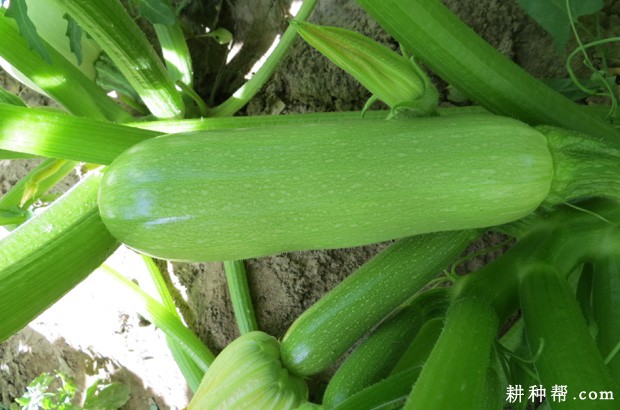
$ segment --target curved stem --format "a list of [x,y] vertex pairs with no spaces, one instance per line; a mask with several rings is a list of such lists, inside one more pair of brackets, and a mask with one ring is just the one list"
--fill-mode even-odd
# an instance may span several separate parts
[[[167,343],[173,357],[192,391],[196,392],[201,381],[205,373],[205,369],[197,362],[194,359],[176,339],[170,336],[166,336]],[[161,300],[163,306],[167,309],[167,313],[177,318],[182,321],[181,315],[178,312],[172,296],[168,288],[168,286],[160,270],[152,258],[145,255],[141,255]]]
[[[595,70],[589,58],[585,52],[586,49],[613,42],[617,42],[620,41],[620,37],[614,37],[595,41],[583,45],[579,40],[579,46],[572,52],[568,56],[565,65],[571,79],[576,86],[582,91],[590,95],[607,96],[611,98],[611,108],[608,115],[613,115],[618,106],[618,100],[611,85]],[[607,93],[599,93],[584,86],[575,75],[571,67],[573,58],[581,51],[585,56],[585,64],[596,73],[597,76],[607,91]]]
[[[208,116],[215,117],[231,116],[244,106],[260,89],[271,76],[297,36],[296,30],[290,25],[280,39],[277,45],[267,59],[264,64],[255,74],[252,78],[241,87],[228,99],[208,112]],[[305,0],[295,18],[298,21],[305,21],[309,16],[316,4],[317,0]]]
[[187,328],[183,324],[177,316],[171,313],[167,307],[153,298],[141,289],[135,283],[128,279],[112,268],[104,264],[101,268],[126,286],[143,305],[143,314],[151,318],[154,324],[161,329],[169,337],[179,344],[205,373],[215,358],[215,355],[202,343],[198,337]]

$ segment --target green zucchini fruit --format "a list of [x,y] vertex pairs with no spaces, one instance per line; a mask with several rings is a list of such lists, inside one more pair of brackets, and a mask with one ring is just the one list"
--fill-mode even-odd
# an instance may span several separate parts
[[543,135],[525,124],[508,118],[475,115],[390,121],[380,120],[346,121],[303,126],[174,134],[160,137],[138,144],[119,156],[108,169],[100,190],[99,203],[102,219],[115,237],[129,246],[149,255],[165,259],[195,261],[242,259],[298,250],[351,247],[428,232],[486,227],[506,223],[523,217],[538,207],[550,192],[553,175],[552,158]]
[[472,297],[456,300],[447,311],[444,327],[411,392],[403,409],[477,409],[485,393],[485,381],[493,345],[498,328],[498,319],[491,305],[479,298]]
[[620,386],[620,355],[618,351],[620,343],[620,329],[617,325],[620,321],[620,253],[616,252],[611,254],[596,258],[594,266],[592,301],[593,314],[598,332],[596,338],[597,345],[616,383]]
[[327,293],[295,320],[283,337],[281,347],[282,361],[292,373],[306,377],[317,373],[332,365],[361,338],[417,293],[444,268],[461,254],[475,236],[472,231],[430,233],[401,239],[379,253]]
[[445,313],[448,302],[448,290],[444,288],[437,288],[420,294],[409,304],[392,317],[381,324],[359,345],[352,352],[331,378],[323,397],[323,404],[325,408],[330,409],[367,387],[388,377],[405,351],[428,320]]
[[[531,354],[538,357],[534,363],[540,380],[540,384],[544,386],[562,385],[568,388],[567,400],[562,402],[551,401],[552,409],[608,409],[619,408],[612,398],[620,393],[592,337],[569,283],[555,267],[544,264],[531,266],[521,279],[519,292],[526,335]],[[591,393],[599,399],[594,401]]]

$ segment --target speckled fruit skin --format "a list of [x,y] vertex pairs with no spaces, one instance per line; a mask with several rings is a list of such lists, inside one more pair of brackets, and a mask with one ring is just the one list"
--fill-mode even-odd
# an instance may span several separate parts
[[255,129],[196,132],[163,136],[138,144],[118,157],[105,173],[99,195],[99,205],[103,221],[115,237],[129,246],[152,256],[173,260],[206,261],[241,259],[298,250],[351,247],[428,232],[486,227],[506,223],[526,216],[541,204],[549,192],[553,174],[553,164],[544,136],[525,124],[508,118],[480,115],[393,121],[365,120]]

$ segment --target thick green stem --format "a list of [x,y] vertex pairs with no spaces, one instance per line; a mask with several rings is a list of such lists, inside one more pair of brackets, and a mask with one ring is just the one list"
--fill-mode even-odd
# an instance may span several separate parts
[[160,328],[169,337],[173,339],[175,343],[182,347],[192,360],[199,365],[203,372],[206,372],[215,359],[215,355],[201,342],[199,338],[184,325],[176,314],[171,312],[166,306],[154,299],[139,288],[136,284],[108,266],[104,265],[101,268],[110,274],[126,286],[133,294],[142,305],[141,313],[150,318],[156,326]]
[[258,330],[258,326],[254,312],[253,305],[244,264],[243,260],[225,261],[224,266],[233,308],[239,329],[242,335],[246,333]]
[[[198,363],[194,359],[187,351],[184,346],[180,345],[177,339],[166,335],[166,341],[175,361],[185,378],[191,390],[196,392],[206,370]],[[152,258],[142,255],[143,260],[160,297],[162,304],[167,310],[169,314],[174,316],[180,321],[182,321],[181,317],[177,310],[172,296],[169,291],[168,286],[160,270]]]
[[62,7],[91,35],[114,62],[154,115],[159,118],[177,118],[183,116],[184,106],[180,95],[162,63],[144,34],[134,22],[118,0],[55,0]]
[[551,205],[555,205],[574,200],[597,196],[620,200],[620,149],[602,142],[591,139],[585,135],[559,128],[547,126],[540,126],[535,128],[546,136],[554,165],[554,175],[550,193],[545,202]]
[[[216,117],[231,116],[243,107],[262,87],[271,76],[293,43],[297,35],[295,29],[289,26],[280,39],[277,45],[261,67],[254,75],[251,79],[235,92],[231,97],[221,104],[209,111],[209,116]],[[316,4],[317,0],[304,0],[302,5],[295,18],[299,21],[303,21],[307,19],[314,8]]]
[[403,1],[399,0],[356,0],[359,4],[404,46],[442,78],[493,112],[518,118],[531,124],[546,124],[558,126],[589,134],[620,148],[620,133],[607,123],[585,113],[575,104],[530,75],[501,54],[476,34],[438,0]]
[[445,326],[418,379],[403,409],[476,409],[484,393],[485,381],[490,360],[492,347],[498,328],[498,320],[491,305],[478,298],[466,298],[454,302],[447,312]]
[[96,204],[101,175],[95,171],[39,215],[20,226],[0,242],[0,341],[4,340],[23,327],[50,306],[81,281],[105,260],[118,246],[116,240],[110,235],[100,218]]
[[108,164],[118,155],[136,143],[155,136],[160,133],[127,127],[111,123],[73,116],[45,109],[26,108],[4,104],[0,104],[0,149],[22,152],[28,154],[58,158],[102,164]]
[[37,156],[35,155],[7,150],[0,149],[0,159],[4,160],[7,159],[22,159],[33,158]]
[[162,49],[162,54],[168,71],[173,81],[180,81],[191,88],[193,81],[193,71],[191,58],[186,40],[180,23],[178,21],[171,25],[154,24],[154,28]]
[[122,122],[129,119],[130,115],[105,94],[103,90],[87,77],[53,48],[48,46],[47,49],[54,64],[49,64],[38,54],[29,48],[27,41],[20,35],[14,22],[0,12],[0,52],[3,68],[22,81],[28,86],[49,96],[73,114],[85,117]]

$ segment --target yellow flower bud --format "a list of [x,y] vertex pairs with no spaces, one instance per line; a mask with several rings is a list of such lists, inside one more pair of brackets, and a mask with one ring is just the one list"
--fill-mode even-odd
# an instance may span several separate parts
[[290,21],[302,38],[337,65],[357,79],[377,98],[381,99],[394,110],[405,108],[416,111],[421,115],[425,115],[433,111],[437,103],[438,94],[428,77],[414,62],[365,36],[353,31],[335,27],[318,26],[306,22]]
[[187,410],[220,409],[242,410],[279,409],[284,410],[295,409],[307,401],[308,391],[305,382],[301,379],[290,374],[282,365],[280,361],[280,349],[279,342],[273,337],[262,332],[255,331],[244,334],[229,345],[219,354],[205,375]]

